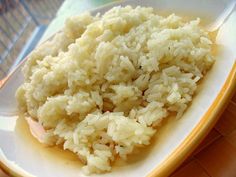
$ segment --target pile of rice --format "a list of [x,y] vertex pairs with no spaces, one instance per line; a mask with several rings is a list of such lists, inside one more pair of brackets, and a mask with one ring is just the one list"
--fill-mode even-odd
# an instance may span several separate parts
[[148,145],[156,131],[155,127],[160,125],[162,120],[170,114],[176,114],[177,118],[181,117],[187,106],[191,102],[193,95],[197,88],[197,83],[206,73],[215,61],[211,53],[212,42],[209,38],[208,33],[201,28],[199,19],[187,22],[180,17],[173,14],[167,17],[158,16],[152,8],[128,6],[124,7],[114,7],[103,15],[92,16],[88,13],[70,18],[66,21],[64,29],[55,35],[53,39],[43,44],[32,52],[23,68],[25,82],[21,85],[16,94],[21,110],[27,113],[31,118],[36,120],[43,126],[47,133],[43,142],[52,145],[62,145],[66,149],[76,153],[84,164],[83,170],[87,173],[99,173],[111,170],[111,164],[118,156],[124,159],[137,147]]

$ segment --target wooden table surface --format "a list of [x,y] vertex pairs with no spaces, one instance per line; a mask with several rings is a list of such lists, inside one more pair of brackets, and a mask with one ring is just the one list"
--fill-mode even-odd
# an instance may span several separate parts
[[[224,112],[212,130],[194,152],[170,177],[236,177],[236,91]],[[4,173],[0,170],[0,177],[10,177]]]

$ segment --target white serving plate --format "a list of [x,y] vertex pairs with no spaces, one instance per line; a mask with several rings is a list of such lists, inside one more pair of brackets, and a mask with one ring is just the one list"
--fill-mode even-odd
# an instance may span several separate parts
[[[106,177],[110,176],[115,177],[167,176],[178,167],[196,147],[211,129],[222,111],[233,92],[236,84],[236,15],[235,0],[156,0],[147,0],[143,1],[139,0],[131,0],[118,2],[101,7],[91,12],[95,14],[99,12],[103,13],[112,7],[118,5],[130,5],[135,6],[139,5],[146,6],[150,6],[161,12],[167,12],[179,14],[191,14],[191,16],[197,16],[207,20],[205,27],[212,31],[219,29],[216,38],[216,43],[218,46],[216,61],[212,68],[203,80],[192,103],[187,110],[181,119],[168,120],[160,130],[150,146],[129,157],[127,162],[119,161],[114,165],[112,172],[101,175]],[[58,148],[49,148],[37,142],[32,136],[24,119],[19,117],[17,111],[17,104],[14,96],[17,88],[23,81],[23,77],[21,71],[21,63],[15,71],[11,73],[8,77],[0,82],[0,164],[3,169],[13,176],[64,177],[73,177],[84,176],[81,171],[81,165],[76,156],[69,152],[66,152]],[[101,176],[99,175],[90,175],[93,176]]]

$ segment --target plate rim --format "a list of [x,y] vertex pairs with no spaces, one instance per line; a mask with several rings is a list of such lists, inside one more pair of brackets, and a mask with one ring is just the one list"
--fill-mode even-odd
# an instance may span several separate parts
[[[236,58],[229,73],[223,84],[212,103],[204,114],[200,119],[200,120],[191,131],[183,141],[173,150],[171,154],[149,172],[148,171],[147,177],[157,177],[155,176],[162,177],[169,176],[174,170],[178,168],[181,164],[195,149],[207,135],[213,127],[226,107],[232,96],[236,88]],[[24,169],[20,168],[19,170],[14,167],[9,167],[7,160],[0,159],[0,168],[7,174],[11,176],[20,177],[25,176]],[[31,52],[7,75],[7,76],[0,81],[0,91],[13,75],[27,59]],[[97,10],[101,8],[108,7],[112,5],[117,4],[124,2],[125,1],[120,0],[113,2],[100,6],[88,11],[92,12]],[[59,31],[52,35],[43,42],[40,45],[53,38]],[[29,175],[32,176],[32,174]]]

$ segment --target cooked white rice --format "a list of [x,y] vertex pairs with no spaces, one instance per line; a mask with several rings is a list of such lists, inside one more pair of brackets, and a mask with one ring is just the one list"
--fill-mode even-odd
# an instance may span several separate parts
[[99,173],[111,170],[111,162],[118,157],[126,159],[136,146],[149,145],[151,137],[156,133],[155,127],[160,125],[161,121],[171,113],[175,113],[178,118],[182,116],[192,98],[197,86],[197,82],[203,77],[214,62],[211,52],[211,41],[207,33],[199,26],[200,20],[186,22],[180,17],[173,14],[167,17],[158,16],[151,8],[125,6],[127,7],[116,7],[108,11],[102,16],[98,15],[94,17],[88,13],[70,18],[66,21],[64,29],[51,40],[43,44],[32,52],[23,68],[25,83],[21,85],[16,94],[21,109],[43,126],[47,132],[43,142],[50,144],[62,144],[64,148],[76,153],[85,165],[83,168],[86,173]]

